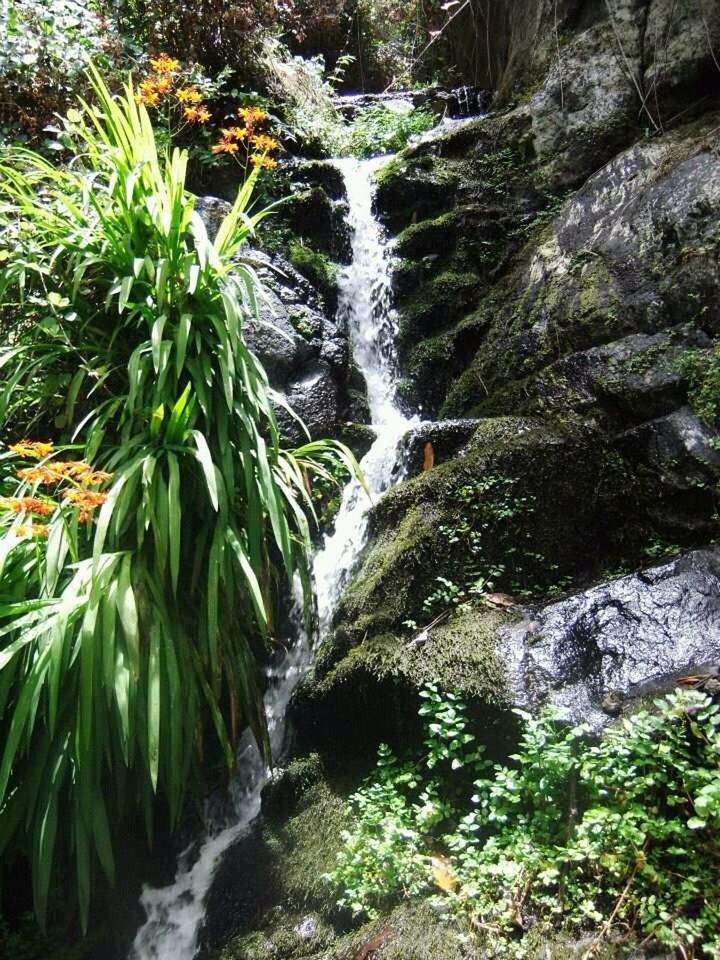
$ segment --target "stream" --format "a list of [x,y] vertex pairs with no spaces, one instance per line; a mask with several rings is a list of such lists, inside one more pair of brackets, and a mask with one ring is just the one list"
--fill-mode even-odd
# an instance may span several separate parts
[[[349,220],[352,231],[352,263],[339,274],[338,323],[349,331],[354,359],[365,378],[372,425],[377,438],[361,462],[371,499],[354,478],[346,487],[333,532],[316,552],[313,562],[320,636],[328,626],[338,601],[353,572],[366,538],[368,511],[372,501],[403,477],[402,439],[415,423],[404,416],[395,403],[397,376],[395,350],[396,321],[390,292],[391,254],[383,228],[373,215],[374,173],[388,158],[365,160],[346,159],[335,161],[344,178],[349,204]],[[206,837],[181,855],[173,884],[160,888],[144,888],[140,901],[147,918],[135,936],[129,960],[191,960],[196,954],[205,912],[205,901],[224,854],[261,812],[261,791],[271,775],[248,730],[242,738],[238,750],[239,777],[231,786],[232,818],[209,827]],[[287,738],[287,708],[294,689],[312,664],[317,637],[309,638],[298,624],[283,661],[270,668],[264,700],[273,758],[282,761]]]

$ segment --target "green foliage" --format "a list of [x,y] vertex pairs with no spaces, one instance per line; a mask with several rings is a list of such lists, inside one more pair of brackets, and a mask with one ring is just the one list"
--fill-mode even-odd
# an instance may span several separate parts
[[[469,915],[477,930],[484,932],[492,957],[524,957],[523,937],[531,916],[542,925],[580,931],[602,928],[595,945],[615,926],[682,952],[684,956],[720,957],[720,921],[717,831],[720,824],[720,706],[698,691],[675,692],[615,724],[596,742],[589,741],[587,727],[565,725],[558,714],[548,709],[536,719],[520,712],[525,729],[510,765],[496,764],[491,771],[469,730],[462,703],[430,686],[421,713],[428,718],[424,755],[420,760],[401,762],[382,746],[376,775],[351,798],[352,829],[348,831],[332,879],[341,889],[340,903],[371,916],[394,898],[428,889],[433,882],[447,893],[452,910]],[[449,857],[442,877],[429,854],[440,849]]]
[[[514,542],[517,538],[506,535],[521,519],[536,508],[532,497],[515,495],[514,488],[517,482],[512,478],[496,475],[486,475],[462,486],[456,495],[463,508],[454,522],[439,525],[438,531],[449,545],[462,548],[464,557],[463,576],[459,583],[444,577],[436,577],[436,588],[423,600],[423,613],[430,617],[495,589],[499,583],[507,581],[513,592],[519,595],[528,595],[553,572],[543,557],[527,547],[519,550],[515,545],[502,550],[502,562],[498,559],[493,548],[498,543]],[[491,526],[495,534],[492,543],[488,542],[487,531]]]
[[91,60],[108,69],[122,54],[122,45],[112,17],[112,8],[102,0],[84,3],[79,0],[9,0],[0,7],[0,88],[3,94],[4,118],[15,124],[15,132],[22,130],[39,138],[43,127],[56,110],[62,110],[78,91],[86,86],[84,72]]
[[689,400],[696,414],[711,426],[720,426],[720,347],[716,346],[706,350],[687,350],[677,359],[677,364],[687,379]]
[[57,850],[75,861],[80,912],[85,920],[96,866],[113,879],[114,833],[126,813],[143,814],[151,836],[154,810],[166,807],[175,825],[208,751],[220,752],[232,769],[236,737],[248,723],[263,748],[267,743],[255,658],[273,629],[276,600],[298,574],[307,599],[311,504],[304,472],[333,466],[338,456],[354,470],[353,458],[338,445],[313,441],[294,451],[282,451],[265,373],[245,344],[242,323],[255,309],[259,281],[242,258],[244,244],[268,211],[250,212],[255,173],[244,184],[212,243],[185,187],[187,153],[159,154],[149,116],[129,86],[117,100],[93,72],[98,106],[79,112],[67,129],[78,145],[71,167],[57,168],[26,149],[7,152],[1,163],[0,230],[5,257],[0,278],[0,303],[15,322],[0,355],[0,369],[13,371],[0,385],[0,421],[6,434],[22,409],[34,423],[66,430],[87,457],[115,475],[91,537],[62,511],[52,519],[47,546],[17,534],[17,518],[4,514],[0,541],[0,853],[17,848],[32,857],[35,911],[43,919]]
[[426,132],[436,124],[437,118],[429,111],[420,108],[401,113],[382,104],[373,104],[358,111],[346,134],[346,151],[351,154],[362,157],[394,152],[403,149],[411,137]]

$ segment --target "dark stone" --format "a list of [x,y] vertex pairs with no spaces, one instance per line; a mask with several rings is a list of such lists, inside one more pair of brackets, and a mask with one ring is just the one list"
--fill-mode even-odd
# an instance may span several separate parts
[[462,86],[447,92],[443,91],[437,92],[433,99],[443,110],[446,115],[453,119],[483,115],[489,109],[493,94],[491,90],[475,86]]
[[462,448],[478,428],[480,421],[471,419],[464,420],[451,420],[435,422],[430,421],[422,423],[413,429],[406,439],[406,461],[409,477],[422,471],[425,455],[425,450],[428,443],[432,444],[434,464],[438,465],[451,459],[458,454],[462,455]]
[[262,790],[262,813],[272,819],[282,819],[287,817],[296,807],[299,800],[308,789],[322,779],[324,771],[321,758],[316,754],[291,761],[289,765],[281,770],[274,771],[273,776]]
[[332,201],[346,200],[346,191],[343,177],[338,167],[330,161],[313,160],[296,162],[290,171],[290,175],[294,186],[296,182],[301,188],[321,188]]
[[720,658],[720,550],[716,548],[692,552],[664,565],[603,584],[571,598],[529,613],[527,619],[518,625],[500,629],[500,652],[507,665],[511,694],[518,705],[535,709],[545,702],[568,708],[573,719],[600,726],[607,722],[607,705],[615,713],[617,703],[671,688],[682,674],[700,672]]
[[350,263],[351,255],[350,232],[346,219],[347,207],[344,202],[333,202],[325,191],[319,187],[313,187],[305,191],[294,194],[285,206],[284,213],[293,232],[298,236],[309,240],[316,250],[329,256],[335,261],[341,263]]
[[198,214],[205,225],[209,238],[213,240],[223,219],[232,208],[232,204],[228,201],[215,196],[206,195],[196,197],[195,206],[195,210]]
[[[328,363],[319,360],[304,367],[301,372],[287,383],[286,390],[287,399],[293,409],[306,425],[312,438],[332,436],[340,419],[340,405],[338,388]],[[296,425],[289,421],[283,411],[281,421],[289,436],[296,435],[299,440],[301,436]]]

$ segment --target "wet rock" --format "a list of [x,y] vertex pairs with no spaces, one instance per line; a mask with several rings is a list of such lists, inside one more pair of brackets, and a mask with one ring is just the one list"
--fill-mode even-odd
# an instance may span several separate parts
[[712,489],[720,477],[720,452],[716,447],[717,431],[698,419],[689,407],[683,407],[666,416],[646,423],[618,437],[618,446],[629,451],[634,448],[634,456],[659,475],[663,483],[677,491],[685,491],[706,487],[710,495],[715,494]]
[[[448,416],[475,415],[485,409],[498,410],[493,396],[515,382],[525,395],[533,389],[533,380],[559,358],[640,333],[651,335],[691,323],[698,329],[695,338],[714,333],[720,325],[720,273],[709,241],[720,213],[720,160],[705,149],[706,132],[716,119],[710,118],[651,143],[635,146],[620,155],[595,176],[566,204],[548,232],[538,237],[527,258],[481,304],[474,315],[456,326],[455,338],[472,325],[482,338],[474,360],[453,386],[441,411]],[[607,383],[611,383],[613,356],[607,354]],[[604,387],[596,371],[594,378],[601,394]]]
[[316,250],[329,256],[338,263],[348,263],[351,258],[350,235],[346,219],[347,205],[341,202],[333,202],[325,191],[319,187],[313,187],[308,190],[292,195],[283,212],[296,236],[309,239]]
[[[299,417],[303,420],[313,438],[332,436],[341,419],[338,387],[333,377],[330,365],[324,361],[318,360],[306,366],[288,381],[285,391],[288,402]],[[285,414],[280,419],[288,436],[302,437],[299,430]]]
[[263,365],[272,385],[283,387],[290,373],[309,359],[313,352],[309,343],[298,333],[281,301],[272,290],[267,290],[266,295],[259,304],[259,316],[246,321],[244,332],[247,343]]
[[[263,295],[258,301],[259,318],[247,320],[245,327],[246,340],[267,371],[270,383],[296,411],[299,416],[309,418],[308,427],[314,437],[330,436],[338,423],[347,420],[362,422],[367,418],[367,410],[363,407],[364,381],[358,382],[351,363],[347,333],[326,315],[316,289],[282,256],[252,248],[248,254],[249,261],[263,284]],[[305,435],[298,423],[281,405],[276,410],[281,428],[289,442],[303,442]]]
[[433,465],[438,465],[450,459],[458,453],[478,428],[480,421],[471,419],[423,422],[413,429],[405,441],[407,450],[406,459],[409,476],[421,472],[425,459],[427,444],[431,444]]
[[356,117],[359,112],[369,107],[380,105],[397,112],[404,113],[410,112],[417,107],[424,106],[433,101],[438,92],[438,87],[430,87],[414,90],[407,90],[392,92],[349,94],[336,98],[335,104],[343,117],[350,122]]
[[557,182],[575,183],[579,170],[592,170],[629,141],[637,127],[638,92],[628,77],[628,70],[639,71],[641,27],[637,17],[630,16],[623,23],[623,38],[626,60],[614,54],[615,39],[606,22],[598,24],[577,36],[559,52],[540,91],[530,99],[527,108],[532,118],[532,133],[535,150],[540,157],[549,161],[551,174]]
[[601,585],[569,599],[535,610],[525,622],[501,629],[500,653],[507,666],[511,694],[517,703],[532,710],[547,702],[567,708],[574,720],[602,726],[620,703],[672,687],[681,675],[696,672],[720,659],[720,550],[716,548],[690,553],[669,563]]
[[635,507],[622,460],[605,447],[596,433],[568,430],[531,419],[508,417],[485,420],[473,433],[462,456],[455,457],[387,492],[371,515],[371,528],[375,537],[354,580],[341,602],[337,620],[356,638],[391,630],[408,618],[423,622],[423,601],[435,589],[437,576],[457,583],[467,580],[471,546],[478,557],[478,574],[512,558],[503,576],[495,577],[495,587],[510,593],[530,587],[541,591],[545,584],[597,565],[606,552],[613,553],[613,528],[625,529],[626,516]]
[[492,100],[492,91],[478,86],[462,86],[449,91],[438,91],[432,99],[431,104],[434,108],[440,107],[444,114],[453,119],[477,116],[486,113]]
[[332,161],[312,160],[310,161],[299,161],[294,164],[290,172],[293,185],[297,184],[305,189],[312,188],[321,188],[332,201],[346,200],[346,191],[343,177],[338,167]]
[[281,819],[290,815],[296,808],[300,799],[313,786],[322,780],[324,774],[322,761],[318,754],[310,754],[309,756],[295,759],[282,769],[274,771],[272,776],[262,791],[262,810],[265,815],[273,819]]
[[232,208],[232,204],[228,201],[215,196],[206,195],[196,197],[195,206],[195,210],[198,214],[205,225],[209,238],[213,240],[223,219]]
[[[307,789],[295,808],[286,810],[285,815],[277,820],[258,820],[242,838],[228,851],[219,867],[206,903],[206,919],[202,930],[199,960],[276,960],[305,956],[328,945],[334,937],[327,921],[336,915],[324,876],[333,868],[344,824],[344,800],[335,787],[322,778]],[[311,916],[317,923],[313,936],[302,936],[311,932],[306,922]]]

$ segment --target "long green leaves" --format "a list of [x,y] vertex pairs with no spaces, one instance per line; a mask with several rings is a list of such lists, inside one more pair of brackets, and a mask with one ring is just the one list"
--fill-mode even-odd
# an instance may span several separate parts
[[114,100],[97,74],[92,74],[97,106],[88,106],[73,130],[78,154],[69,168],[55,168],[31,152],[18,150],[0,162],[0,234],[5,255],[0,276],[0,304],[19,318],[13,342],[0,349],[0,368],[13,371],[0,385],[0,419],[6,433],[20,411],[28,422],[56,422],[115,478],[91,536],[63,520],[55,520],[46,548],[19,538],[8,528],[0,539],[0,733],[0,851],[15,844],[32,856],[37,912],[44,916],[57,845],[74,855],[81,912],[86,918],[96,864],[113,877],[113,828],[133,808],[145,816],[150,834],[158,797],[162,797],[175,824],[207,752],[221,755],[232,768],[235,738],[249,724],[263,749],[267,743],[255,658],[273,627],[278,590],[298,572],[307,586],[310,504],[303,471],[335,456],[351,456],[336,445],[315,443],[295,452],[282,450],[264,371],[243,341],[243,323],[254,307],[257,279],[238,256],[264,212],[249,215],[255,174],[243,185],[214,242],[210,242],[185,185],[186,156],[177,150],[169,157],[159,155],[150,121],[129,87]]

